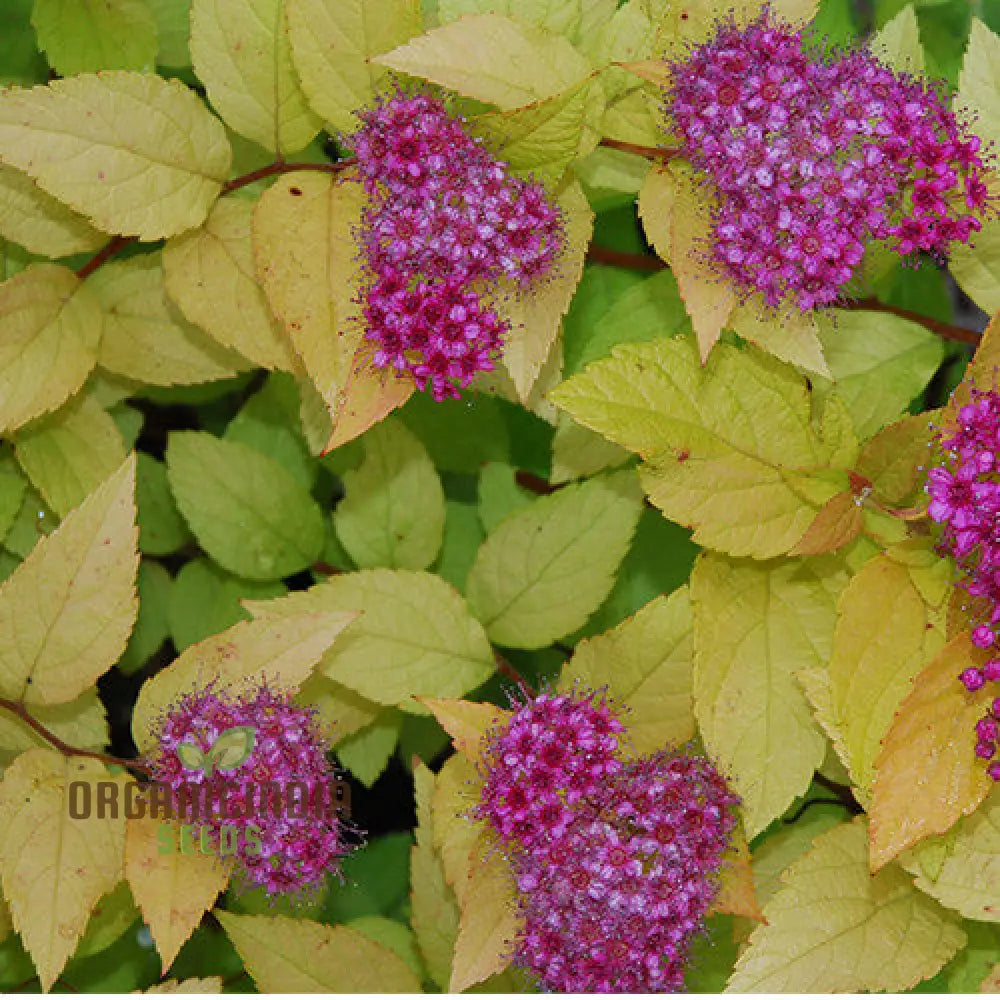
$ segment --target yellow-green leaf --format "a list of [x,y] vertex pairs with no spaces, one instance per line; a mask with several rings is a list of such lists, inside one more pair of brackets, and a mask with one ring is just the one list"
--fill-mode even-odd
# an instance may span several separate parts
[[511,321],[512,329],[504,345],[503,362],[513,381],[522,402],[526,403],[558,336],[561,322],[582,275],[585,256],[592,232],[594,215],[580,185],[574,182],[565,188],[558,197],[564,221],[564,246],[553,272],[540,287],[525,289],[513,295],[502,307],[502,312]]
[[444,494],[439,477],[421,441],[400,421],[388,419],[375,426],[363,439],[365,457],[360,467],[343,474],[345,495],[334,511],[334,524],[341,543],[359,568],[383,567],[419,570],[427,568],[435,559],[441,547],[445,516]]
[[438,4],[438,17],[443,24],[465,16],[490,12],[505,15],[522,22],[534,24],[572,39],[581,22],[582,14],[580,0],[441,0]]
[[225,570],[250,580],[277,580],[310,567],[320,555],[324,540],[323,514],[307,490],[282,464],[245,444],[220,439],[206,432],[175,432],[170,435],[167,452],[168,478],[178,507],[202,546]]
[[364,728],[373,722],[381,710],[381,706],[364,698],[350,689],[336,683],[320,673],[314,673],[300,688],[297,699],[301,704],[313,707],[325,725],[329,727],[335,742]]
[[452,738],[456,750],[473,764],[481,758],[483,739],[489,730],[510,717],[510,712],[486,702],[473,702],[454,699],[421,698],[417,699],[430,710],[439,723]]
[[817,555],[836,551],[854,540],[864,529],[864,517],[858,501],[850,490],[845,490],[831,498],[819,511],[799,542],[790,551],[789,555]]
[[87,279],[86,286],[97,298],[103,311],[103,332],[98,361],[106,371],[143,383],[162,386],[198,384],[232,376],[247,365],[241,357],[223,348],[198,328],[187,323],[166,297],[160,254],[148,254],[106,264]]
[[32,424],[15,436],[15,449],[19,463],[47,503],[60,517],[64,517],[122,464],[126,454],[125,444],[114,421],[91,394],[82,394],[55,413]]
[[355,237],[364,198],[361,185],[322,173],[297,172],[283,176],[263,195],[254,213],[253,236],[257,273],[275,314],[279,317],[311,381],[315,384],[332,414],[337,411],[340,394],[346,385],[363,331],[357,321],[358,258]]
[[228,126],[241,135],[277,154],[295,153],[310,143],[321,127],[321,119],[309,108],[293,67],[285,21],[286,0],[194,0],[191,9],[190,52],[195,72],[204,84],[211,102]]
[[697,337],[701,359],[705,359],[718,339],[736,304],[736,294],[704,258],[704,248],[710,241],[710,220],[707,199],[688,167],[675,163],[650,170],[639,193],[638,208],[645,233],[661,258],[671,266]]
[[191,978],[179,981],[170,979],[155,985],[142,992],[149,994],[221,994],[222,986],[222,978],[217,976],[201,978]]
[[295,992],[420,993],[420,983],[405,961],[394,952],[346,926],[331,927],[308,920],[286,917],[240,916],[217,909],[214,913],[241,956],[248,971],[261,992]]
[[[918,671],[944,644],[943,632],[933,627],[933,613],[918,590],[908,568],[885,554],[868,561],[848,584],[840,599],[829,673],[833,714],[849,758],[844,762],[861,794],[866,798],[870,792],[875,762],[894,714]],[[928,559],[935,559],[938,577],[946,584],[951,571],[947,564],[928,552]]]
[[833,632],[835,591],[842,581],[842,573],[835,564],[787,561],[765,564],[731,560],[707,552],[697,560],[691,582],[694,611],[694,710],[706,748],[729,777],[741,798],[748,837],[755,836],[807,789],[825,754],[825,742],[795,677],[795,671],[826,662]]
[[883,63],[898,72],[916,76],[924,72],[924,55],[920,40],[918,23],[914,4],[908,4],[876,33],[869,44],[874,55]]
[[382,569],[339,575],[308,590],[269,602],[244,602],[255,618],[279,622],[284,616],[309,611],[360,610],[360,618],[323,660],[323,672],[333,680],[382,705],[396,705],[414,696],[457,697],[483,683],[494,671],[493,653],[483,629],[470,614],[462,597],[439,577],[425,573]]
[[132,715],[132,733],[140,752],[149,752],[156,745],[156,723],[177,699],[214,681],[235,694],[255,690],[265,683],[284,690],[295,690],[308,678],[313,669],[340,634],[357,616],[351,611],[327,610],[296,613],[272,620],[242,621],[216,636],[211,636],[189,647],[167,668],[158,673],[141,687]]
[[[60,704],[32,706],[30,714],[48,730],[70,745],[83,749],[101,751],[109,742],[109,731],[104,707],[94,687],[90,687],[75,699]],[[0,709],[0,768],[6,768],[23,751],[51,746],[35,730],[8,710]]]
[[669,596],[657,598],[615,628],[601,635],[581,641],[560,673],[559,687],[566,690],[579,683],[586,689],[607,688],[611,697],[627,706],[629,738],[638,754],[650,753],[669,745],[682,746],[694,736],[696,727],[692,699],[693,670],[692,615],[688,588],[682,587]]
[[995,144],[1000,142],[1000,37],[975,15],[972,19],[968,45],[959,79],[959,85],[954,104],[968,114],[969,119],[975,123],[974,132],[986,142]]
[[984,221],[982,231],[974,235],[970,244],[956,243],[949,255],[949,271],[953,273],[962,290],[982,309],[992,314],[1000,309],[1000,220],[989,218]]
[[916,875],[915,885],[947,907],[972,920],[1000,923],[1000,904],[996,888],[1000,883],[1000,793],[995,788],[974,813],[957,824],[945,838],[926,841],[917,850],[917,857],[921,858],[925,851],[942,852],[931,870],[909,867]]
[[157,27],[151,10],[145,0],[34,0],[31,19],[37,36],[39,48],[45,53],[50,66],[62,76],[67,77],[77,74],[111,69],[148,71],[152,69],[158,48]]
[[76,76],[27,90],[13,89],[0,93],[0,161],[28,173],[42,189],[90,219],[100,230],[152,240],[168,237],[200,224],[220,191],[230,166],[231,152],[223,127],[191,90],[176,80],[125,71],[111,71],[96,75]]
[[884,428],[863,445],[857,461],[855,470],[870,481],[878,498],[891,504],[898,505],[921,496],[925,475],[923,467],[927,462],[935,417],[934,412],[916,415],[909,415]]
[[69,269],[53,264],[32,264],[0,286],[0,429],[8,432],[59,406],[84,383],[95,363],[102,327],[100,308],[92,295]]
[[754,930],[727,986],[727,992],[804,993],[880,991],[903,992],[936,973],[965,943],[966,937],[957,918],[915,889],[909,877],[895,866],[872,877],[868,869],[866,829],[861,821],[838,826],[816,838],[812,849],[784,874],[784,883],[764,907],[765,923]]
[[28,750],[6,769],[0,787],[0,863],[4,896],[11,910],[13,923],[36,967],[43,990],[49,990],[84,932],[93,906],[121,879],[125,826],[124,816],[98,818],[96,813],[84,819],[71,819],[67,805],[67,790],[70,782],[113,781],[103,764],[83,757],[66,758],[49,749]]
[[340,132],[353,132],[360,124],[354,112],[371,105],[387,71],[372,62],[372,58],[400,45],[420,32],[421,16],[419,0],[285,0],[289,34],[294,64],[310,106]]
[[880,868],[908,847],[933,834],[946,833],[962,816],[972,813],[987,795],[992,785],[981,760],[974,755],[974,725],[987,712],[992,696],[989,686],[971,695],[956,678],[969,665],[982,665],[989,655],[973,646],[966,632],[953,639],[917,677],[894,717],[877,756],[870,809],[871,861],[873,869]]
[[793,305],[780,310],[763,310],[758,302],[736,305],[728,321],[727,326],[764,351],[807,371],[830,378],[830,372],[819,337],[816,319],[812,313],[804,313]]
[[464,908],[470,885],[470,876],[474,860],[474,849],[484,829],[482,824],[471,819],[470,813],[477,803],[482,785],[482,777],[477,768],[466,756],[456,755],[446,761],[438,775],[432,799],[432,808],[434,823],[434,845],[440,854],[446,882],[451,886],[460,908]]
[[124,853],[124,871],[134,898],[141,911],[161,958],[163,972],[169,968],[181,947],[199,924],[205,912],[212,907],[219,893],[225,889],[229,876],[228,866],[215,855],[186,854],[177,849],[180,842],[176,823],[170,824],[170,833],[175,849],[168,854],[160,854],[158,832],[164,821],[144,817],[127,820]]
[[375,64],[427,80],[504,110],[526,106],[564,92],[580,82],[592,72],[585,58],[565,37],[499,14],[488,13],[470,15],[430,31],[389,52],[374,59]]
[[190,322],[202,328],[221,344],[263,367],[295,372],[298,366],[290,345],[274,315],[256,277],[252,243],[253,204],[245,199],[229,197],[217,202],[203,226],[173,239],[164,247],[163,262],[166,291]]
[[626,450],[577,423],[565,413],[560,413],[552,443],[552,469],[549,479],[554,484],[560,484],[587,477],[599,472],[624,464],[630,457]]
[[138,566],[135,490],[135,460],[131,457],[52,532],[40,541],[0,588],[0,689],[5,697],[49,705],[72,701],[117,661],[125,647],[137,613],[135,579]]
[[520,925],[520,917],[516,903],[517,890],[510,864],[500,851],[495,850],[474,861],[462,907],[449,991],[453,993],[461,992],[503,970],[510,963],[512,944]]
[[650,459],[640,473],[650,500],[673,520],[693,528],[695,542],[733,554],[765,559],[791,550],[800,540],[822,506],[849,485],[845,470],[857,455],[857,444],[846,412],[836,399],[829,399],[818,421],[805,379],[792,368],[753,349],[718,346],[703,368],[691,338],[677,337],[614,347],[609,359],[596,362],[549,393],[551,399],[583,425]]
[[627,471],[568,486],[549,496],[541,497],[503,520],[481,546],[469,575],[466,590],[470,607],[495,642],[520,648],[541,648],[582,626],[610,592],[617,570],[629,547],[642,508],[632,471]]
[[43,256],[56,258],[98,249],[108,238],[106,235],[93,228],[86,220],[57,200],[43,191],[25,174],[8,166],[0,165],[0,236],[24,247],[30,252]]

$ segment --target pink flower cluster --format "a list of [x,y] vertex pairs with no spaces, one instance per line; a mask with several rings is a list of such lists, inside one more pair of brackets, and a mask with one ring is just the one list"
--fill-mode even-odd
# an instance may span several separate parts
[[852,278],[870,241],[883,241],[905,258],[923,251],[941,258],[953,242],[968,242],[988,201],[978,138],[966,134],[937,87],[891,71],[867,51],[851,51],[834,58],[808,51],[801,34],[778,22],[766,11],[744,29],[724,22],[711,40],[698,46],[673,66],[672,83],[666,90],[666,109],[686,156],[710,181],[718,201],[713,220],[713,259],[738,286],[775,307],[787,298],[804,311],[833,302]]
[[[337,816],[319,808],[306,809],[298,816],[275,801],[273,782],[286,796],[292,782],[314,803],[328,793],[335,777],[313,709],[293,704],[291,695],[263,687],[254,694],[230,697],[213,686],[184,696],[164,717],[156,751],[149,762],[152,779],[173,789],[175,813],[201,831],[205,827],[211,844],[218,848],[223,824],[236,828],[236,850],[234,855],[247,882],[265,889],[268,894],[292,893],[304,896],[323,888],[329,874],[338,872],[341,858],[350,852],[344,826]],[[193,744],[207,754],[224,731],[247,726],[253,730],[253,748],[248,758],[236,768],[206,772],[186,766],[177,752],[181,744]],[[186,819],[185,802],[192,785],[198,787],[201,805],[200,815]],[[223,806],[215,813],[204,805],[212,801]],[[256,836],[247,836],[248,828],[254,826]]]
[[544,989],[559,992],[675,992],[682,989],[690,943],[703,927],[705,913],[717,893],[719,873],[735,822],[736,800],[715,768],[703,757],[665,751],[637,760],[624,762],[617,756],[624,727],[598,695],[574,696],[542,693],[516,710],[509,723],[490,734],[487,743],[484,787],[476,815],[491,824],[510,856],[521,895],[522,929],[515,945],[514,962],[537,977]]
[[[954,558],[962,573],[962,585],[985,611],[986,620],[972,628],[972,642],[981,649],[990,650],[997,646],[997,629],[1000,625],[1000,392],[973,389],[970,402],[959,410],[956,430],[940,442],[945,455],[945,464],[930,469],[928,474],[929,516],[943,526],[941,544]],[[976,755],[988,762],[987,771],[994,780],[1000,781],[1000,697],[995,697],[988,714],[976,723]],[[970,666],[959,677],[968,692],[980,691],[987,683],[1000,682],[1000,657],[993,655],[982,667]]]
[[364,184],[371,198],[359,234],[369,276],[362,303],[367,335],[376,345],[374,364],[410,372],[421,390],[430,387],[436,399],[456,397],[478,371],[490,371],[510,327],[483,298],[501,280],[525,285],[550,271],[562,244],[561,216],[540,185],[515,177],[466,131],[462,121],[450,115],[441,101],[428,94],[395,93],[359,115],[362,124],[352,141]]

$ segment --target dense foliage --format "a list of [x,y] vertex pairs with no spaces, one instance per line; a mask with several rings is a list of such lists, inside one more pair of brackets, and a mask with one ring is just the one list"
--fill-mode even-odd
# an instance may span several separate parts
[[[0,119],[0,987],[60,991],[439,991],[492,990],[971,991],[1000,984],[1000,326],[970,321],[1000,311],[1000,7],[942,0],[688,2],[588,0],[2,0]],[[219,811],[188,822],[135,804],[215,795]],[[352,786],[351,816],[308,809],[338,768]]]

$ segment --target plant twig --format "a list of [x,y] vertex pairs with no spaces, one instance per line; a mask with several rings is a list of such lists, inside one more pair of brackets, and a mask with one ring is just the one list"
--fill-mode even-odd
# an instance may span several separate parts
[[657,272],[665,269],[667,265],[657,257],[646,254],[629,253],[591,243],[588,248],[586,256],[587,260],[596,263],[645,272]]
[[136,237],[115,236],[98,251],[83,265],[76,272],[78,279],[83,280],[127,246],[136,241]]
[[105,763],[138,770],[146,773],[146,768],[138,761],[86,749],[74,747],[66,743],[31,715],[22,703],[0,697],[0,708],[6,709],[24,722],[54,748],[67,757],[79,756],[98,760]]
[[662,162],[668,162],[680,155],[681,151],[677,149],[647,146],[605,137],[600,140],[599,145],[603,147],[641,156],[647,159]]
[[497,651],[494,651],[494,659],[499,673],[516,684],[526,697],[535,697],[538,691],[531,685],[527,681],[513,665]]
[[831,780],[821,773],[817,771],[814,776],[814,782],[832,793],[837,799],[839,803],[844,805],[854,814],[859,814],[862,810],[850,786]]
[[980,340],[980,334],[975,331],[952,324],[942,322],[907,309],[884,303],[873,297],[846,301],[840,308],[855,310],[867,310],[888,313],[921,325],[945,339],[976,346]]

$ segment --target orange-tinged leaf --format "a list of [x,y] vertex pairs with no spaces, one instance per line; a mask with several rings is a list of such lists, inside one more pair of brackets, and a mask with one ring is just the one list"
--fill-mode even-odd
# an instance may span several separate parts
[[177,824],[170,824],[175,850],[167,854],[159,853],[158,831],[165,822],[147,817],[128,820],[126,828],[124,870],[133,896],[149,928],[160,955],[164,972],[169,968],[181,947],[199,924],[204,913],[212,907],[219,893],[225,889],[230,873],[227,865],[214,855],[180,853]]
[[1000,963],[997,963],[983,981],[979,989],[980,993],[1000,993]]
[[735,291],[722,281],[719,274],[705,259],[706,248],[710,245],[710,226],[709,207],[690,170],[677,162],[650,171],[639,194],[639,211],[646,234],[661,258],[670,264],[696,334],[701,358],[703,363],[719,337],[737,302]]
[[835,551],[850,542],[860,534],[864,526],[863,514],[852,492],[848,490],[836,494],[821,508],[801,539],[788,553],[793,556],[816,555]]
[[872,789],[870,840],[872,869],[878,870],[904,850],[931,835],[947,832],[962,816],[972,813],[984,799],[992,785],[981,760],[974,755],[974,724],[985,714],[993,695],[988,686],[973,694],[966,691],[956,677],[970,665],[983,665],[989,654],[973,646],[967,634],[955,637],[918,676],[896,714],[875,764],[875,776]]
[[212,976],[203,978],[191,978],[179,981],[171,979],[155,985],[144,991],[132,991],[137,993],[142,992],[149,994],[188,994],[192,993],[219,994],[222,990],[222,977]]
[[754,875],[749,848],[742,827],[735,831],[732,841],[731,848],[723,858],[719,891],[710,909],[710,914],[726,914],[743,917],[757,921],[763,921],[763,914],[757,896]]
[[441,699],[426,697],[416,698],[431,711],[440,724],[452,738],[456,749],[471,762],[475,763],[481,758],[483,738],[490,728],[510,718],[511,712],[485,702],[471,702],[458,699]]
[[461,992],[503,970],[510,962],[513,941],[518,932],[521,920],[516,901],[516,887],[510,864],[496,849],[491,849],[485,856],[474,862],[464,897],[449,992]]
[[894,505],[909,501],[916,503],[921,497],[919,491],[923,484],[925,474],[922,467],[926,465],[929,457],[934,424],[939,417],[939,410],[904,417],[882,429],[863,445],[855,467],[858,474],[870,481],[875,494],[879,499]]
[[[67,805],[67,790],[70,782],[115,781],[103,765],[89,758],[65,757],[47,748],[26,751],[5,771],[0,789],[0,861],[4,896],[10,907],[13,923],[35,965],[43,990],[48,991],[74,950],[96,903],[121,880],[125,827],[124,816],[99,818],[96,813],[84,819],[71,819]],[[96,797],[91,787],[91,802]]]

